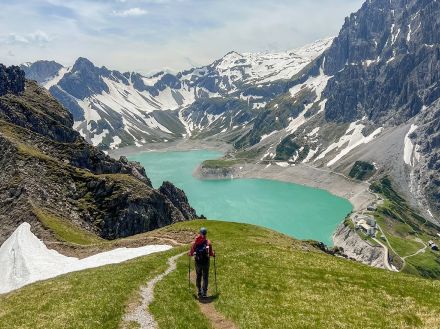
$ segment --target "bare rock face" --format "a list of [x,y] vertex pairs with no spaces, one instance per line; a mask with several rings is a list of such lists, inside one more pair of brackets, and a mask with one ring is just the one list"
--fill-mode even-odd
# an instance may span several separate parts
[[360,238],[358,234],[354,230],[342,223],[337,229],[333,237],[333,241],[335,246],[343,249],[343,253],[348,257],[368,265],[380,268],[386,268],[384,262],[384,251],[382,247],[374,246],[371,245],[367,242]]
[[114,160],[98,149],[90,145],[72,128],[73,122],[72,115],[57,102],[49,93],[34,82],[26,81],[26,89],[20,79],[25,75],[16,68],[6,69],[0,65],[0,85],[6,93],[0,97],[0,179],[0,244],[15,230],[18,225],[25,221],[30,222],[39,237],[48,240],[55,238],[50,231],[42,224],[48,217],[63,221],[69,221],[106,239],[113,239],[141,233],[181,221],[194,219],[198,216],[190,205],[183,191],[168,183],[159,191],[153,188],[142,166],[138,163],[129,161],[125,158]]
[[24,91],[25,81],[25,76],[23,71],[19,67],[15,66],[7,67],[1,64],[0,65],[0,96],[4,95],[8,93],[18,94]]
[[421,203],[427,206],[425,208],[430,210],[433,215],[437,215],[437,223],[440,223],[440,134],[440,100],[431,106],[431,108],[424,112],[417,123],[419,127],[413,134],[415,140],[420,152],[425,155],[420,160],[413,173],[412,177],[414,180],[413,189],[415,192],[414,194],[421,199]]
[[221,180],[225,179],[238,178],[241,176],[241,172],[237,166],[226,167],[222,168],[216,168],[204,167],[203,164],[198,166],[193,174],[196,177],[200,179],[211,180]]
[[196,211],[190,206],[187,198],[183,190],[179,189],[170,182],[166,181],[162,185],[158,190],[169,199],[176,208],[185,216],[183,217],[192,219],[197,218]]
[[372,0],[364,3],[361,9],[347,17],[339,34],[325,55],[324,72],[332,77],[323,94],[328,98],[325,110],[326,118],[331,121],[344,122],[351,122],[366,116],[371,120],[378,123],[398,124],[406,121],[420,112],[424,105],[428,105],[440,97],[439,75],[440,63],[440,4],[435,1],[401,0],[392,1],[384,0]]
[[59,71],[63,66],[55,61],[49,61],[41,60],[43,61],[38,61],[31,64],[24,65],[20,65],[20,67],[25,73],[27,79],[37,81],[40,85],[46,82],[57,75]]

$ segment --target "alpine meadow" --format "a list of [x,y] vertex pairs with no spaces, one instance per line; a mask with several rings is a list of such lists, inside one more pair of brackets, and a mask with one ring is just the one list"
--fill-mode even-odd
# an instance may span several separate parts
[[440,2],[436,0],[339,0],[293,1],[107,0],[22,0],[1,4],[0,21],[0,329],[158,329],[413,328],[440,329]]

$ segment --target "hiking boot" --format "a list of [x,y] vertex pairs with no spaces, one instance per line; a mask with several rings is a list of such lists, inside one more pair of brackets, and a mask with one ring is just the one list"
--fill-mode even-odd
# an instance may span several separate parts
[[201,298],[203,297],[203,294],[201,290],[199,291],[198,292],[198,297]]
[[205,290],[202,294],[203,299],[204,298],[207,298],[207,293]]

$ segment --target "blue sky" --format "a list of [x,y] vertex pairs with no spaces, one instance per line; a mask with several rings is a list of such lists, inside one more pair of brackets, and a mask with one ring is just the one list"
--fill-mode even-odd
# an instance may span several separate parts
[[165,68],[174,71],[207,64],[233,50],[241,52],[256,52],[290,50],[322,38],[336,35],[346,16],[360,7],[363,0],[177,0],[0,0],[0,62],[8,65],[41,59],[55,60],[65,65],[71,65],[78,56],[87,57],[97,65],[124,71],[152,72]]

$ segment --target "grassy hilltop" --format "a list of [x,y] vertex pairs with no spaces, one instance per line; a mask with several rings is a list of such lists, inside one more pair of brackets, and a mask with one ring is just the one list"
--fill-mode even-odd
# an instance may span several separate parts
[[[211,221],[207,222],[194,221],[176,224],[149,234],[172,237],[178,240],[183,236],[188,242],[188,234],[203,225],[207,226],[217,254],[218,279],[220,295],[213,303],[216,310],[235,323],[238,328],[435,328],[440,326],[440,282],[400,273],[392,273],[328,255],[314,248],[312,243],[298,241],[269,230],[250,225]],[[148,256],[124,263],[69,274],[50,280],[33,284],[0,297],[0,328],[119,328],[125,310],[138,299],[138,288],[152,277],[165,270],[168,257],[186,250],[186,245],[163,253]],[[156,286],[155,299],[150,308],[161,328],[211,328],[211,324],[199,310],[196,299],[188,292],[187,271],[187,256],[179,259],[178,268]],[[215,288],[212,275],[211,289]],[[144,234],[133,239],[143,239]]]

